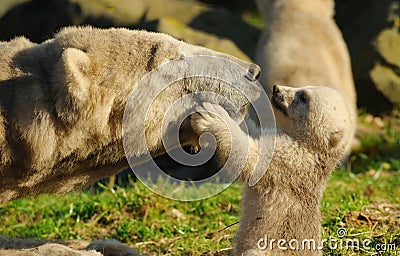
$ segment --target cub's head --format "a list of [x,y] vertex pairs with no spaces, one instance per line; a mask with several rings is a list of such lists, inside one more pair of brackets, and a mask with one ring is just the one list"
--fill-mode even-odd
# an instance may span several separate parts
[[334,149],[343,150],[347,145],[352,133],[352,124],[349,110],[343,96],[335,90],[327,87],[315,86],[309,86],[301,88],[296,88],[274,85],[271,101],[274,108],[277,122],[279,128],[292,137],[312,148],[318,150],[330,150]]

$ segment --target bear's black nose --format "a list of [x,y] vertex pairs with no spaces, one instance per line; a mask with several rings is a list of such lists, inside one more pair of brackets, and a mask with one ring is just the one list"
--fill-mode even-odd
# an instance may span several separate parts
[[273,85],[273,92],[272,90],[273,94],[278,94],[279,93],[279,89],[277,85]]
[[254,64],[250,64],[249,68],[248,69],[248,75],[246,77],[251,81],[259,80],[261,73],[261,69],[258,65]]

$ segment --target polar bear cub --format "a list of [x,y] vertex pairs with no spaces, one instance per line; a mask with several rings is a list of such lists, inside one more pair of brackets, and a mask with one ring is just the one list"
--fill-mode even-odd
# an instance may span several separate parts
[[[205,104],[191,118],[191,126],[198,135],[208,131],[215,136],[218,144],[217,152],[222,162],[229,157],[238,160],[242,159],[241,155],[249,153],[246,162],[238,179],[243,182],[248,182],[253,170],[258,162],[268,170],[255,186],[247,186],[243,204],[243,216],[236,237],[237,242],[234,255],[321,255],[320,214],[319,205],[326,183],[332,172],[345,152],[346,146],[352,135],[352,125],[349,109],[343,96],[333,89],[326,87],[314,87],[294,88],[274,85],[271,100],[275,114],[283,121],[280,132],[267,135],[275,137],[275,148],[271,163],[267,164],[270,159],[259,159],[259,139],[250,137],[242,131],[238,124],[231,118],[223,108],[217,105]],[[232,138],[247,144],[248,148],[242,147],[242,151],[230,152]],[[242,164],[234,161],[228,168],[232,169]],[[306,248],[301,247],[303,240],[307,242]]]
[[[357,122],[357,115],[356,92],[352,74],[350,56],[346,44],[340,31],[334,20],[334,0],[257,0],[256,4],[265,24],[263,32],[259,40],[255,56],[256,63],[260,65],[262,69],[261,82],[268,94],[272,95],[272,88],[274,84],[289,85],[293,87],[301,87],[305,85],[322,85],[333,88],[343,95],[348,105],[352,118],[353,133],[355,133]],[[350,147],[357,145],[356,141],[349,140],[347,156],[350,151]],[[279,118],[276,126],[280,126]]]

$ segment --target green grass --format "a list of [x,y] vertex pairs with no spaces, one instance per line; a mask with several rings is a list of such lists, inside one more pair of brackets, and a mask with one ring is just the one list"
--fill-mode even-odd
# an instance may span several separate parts
[[1,228],[0,233],[8,237],[33,237],[47,239],[81,239],[90,240],[104,238],[114,238],[122,242],[133,245],[143,252],[152,253],[156,255],[168,253],[175,254],[181,254],[199,252],[207,252],[211,255],[230,246],[233,233],[230,229],[222,230],[227,226],[238,221],[239,217],[239,210],[240,186],[236,184],[214,197],[200,201],[190,202],[182,202],[166,199],[154,194],[145,188],[141,183],[137,182],[125,188],[109,189],[94,194],[89,191],[73,193],[65,196],[47,195],[42,195],[35,199],[30,198],[14,201],[2,206],[0,213]]
[[[166,199],[151,192],[139,182],[132,182],[127,186],[114,189],[103,186],[100,192],[85,191],[72,193],[64,196],[50,195],[42,195],[35,199],[29,198],[10,202],[0,206],[0,234],[9,237],[30,237],[46,239],[78,239],[91,240],[107,238],[113,238],[132,246],[147,255],[227,255],[233,243],[233,239],[238,225],[231,225],[238,222],[240,217],[240,202],[242,195],[242,185],[234,184],[220,194],[204,200],[192,202],[182,202]],[[400,255],[400,131],[384,126],[383,132],[364,136],[361,140],[361,149],[350,157],[348,165],[335,171],[327,186],[321,206],[322,215],[323,237],[337,239],[337,230],[344,227],[348,234],[341,240],[356,239],[360,241],[371,240],[370,249],[366,251],[324,248],[324,255],[377,255],[376,244],[395,244],[397,249],[379,253],[379,255]]]

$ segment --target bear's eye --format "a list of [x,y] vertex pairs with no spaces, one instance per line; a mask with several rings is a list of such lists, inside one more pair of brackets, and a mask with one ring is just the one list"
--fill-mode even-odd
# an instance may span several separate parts
[[297,97],[299,102],[303,103],[307,103],[308,99],[308,98],[307,94],[303,91],[299,93],[298,93]]

